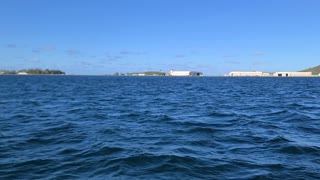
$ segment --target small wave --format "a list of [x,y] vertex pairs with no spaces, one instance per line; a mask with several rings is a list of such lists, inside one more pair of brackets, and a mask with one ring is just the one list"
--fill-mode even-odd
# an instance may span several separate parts
[[206,127],[210,126],[213,127],[211,126],[218,127],[227,127],[232,125],[234,123],[230,122],[223,122],[207,121],[201,121],[193,120],[195,121],[187,120],[180,121],[182,120],[178,121],[174,121],[173,123],[179,126],[180,127],[184,127],[185,129],[185,127],[189,128],[196,127]]
[[67,109],[67,114],[75,114],[83,112],[85,110],[82,108],[73,108],[68,110]]
[[19,120],[20,119],[25,120],[32,119],[34,116],[30,114],[16,114],[12,116],[11,115],[10,119]]
[[15,166],[19,168],[19,167],[26,168],[24,167],[29,167],[44,166],[48,165],[54,162],[54,160],[50,159],[32,159],[34,160],[30,160],[22,162],[16,164]]
[[174,148],[174,152],[178,153],[181,154],[179,153],[184,154],[196,154],[196,151],[189,148],[181,148],[183,147],[175,149]]
[[162,115],[158,118],[162,121],[163,121],[167,122],[165,121],[171,121],[176,120],[174,118],[168,115]]
[[57,126],[50,127],[45,130],[49,132],[51,131],[54,132],[65,132],[69,130],[75,129],[76,127],[77,126],[73,123],[67,122],[61,122],[61,124],[59,124],[58,123],[60,122],[56,123],[58,124]]
[[55,164],[55,160],[49,159],[33,159],[29,160],[21,160],[18,162],[14,162],[7,163],[5,164],[1,163],[2,168],[6,167],[8,169],[4,172],[2,172],[0,167],[0,178],[9,179],[36,179],[43,178],[44,174],[48,172],[48,167],[53,164]]
[[62,150],[57,154],[63,155],[67,155],[74,154],[80,152],[80,150],[73,148],[67,148]]
[[320,129],[317,129],[319,128],[315,125],[303,125],[303,126],[296,128],[302,131],[303,132],[310,134],[319,135],[320,133]]
[[107,156],[115,154],[118,154],[125,151],[125,149],[118,147],[103,147],[97,150],[95,150],[89,149],[85,151],[80,153],[76,155],[82,158],[94,157],[99,156]]
[[194,128],[188,129],[188,132],[186,133],[198,133],[211,134],[211,135],[216,133],[224,131],[224,130],[219,129],[210,127],[198,127]]
[[232,113],[226,113],[218,112],[214,112],[207,115],[210,117],[226,117],[235,116],[238,114]]
[[130,113],[125,116],[129,118],[134,118],[143,116],[143,114],[139,113]]
[[56,177],[55,175],[53,179],[81,179],[81,176],[80,175],[72,174],[68,174],[66,173],[61,175],[57,174]]
[[56,126],[50,125],[53,127],[50,127],[35,131],[35,132],[29,134],[27,135],[31,137],[25,141],[27,142],[25,143],[44,145],[60,143],[66,143],[66,142],[70,143],[75,142],[73,143],[78,143],[82,141],[83,140],[79,137],[83,134],[78,134],[75,138],[74,133],[75,125],[71,123],[63,123],[63,124]]
[[221,145],[216,142],[209,140],[192,140],[194,141],[190,141],[189,143],[191,146],[200,147],[213,147],[211,148],[220,147],[218,146]]
[[152,174],[154,175],[158,173],[170,172],[174,171],[176,173],[184,173],[190,171],[190,168],[199,163],[197,159],[190,157],[185,157],[173,155],[162,155],[142,154],[137,155],[123,158],[117,158],[112,160],[108,162],[109,166],[122,166],[117,168],[115,167],[113,168],[120,170],[114,176],[116,177],[126,175],[138,176]]
[[317,155],[319,158],[320,154],[320,148],[318,147],[301,146],[295,145],[287,145],[289,146],[282,147],[279,151],[279,152],[287,154],[302,155]]
[[272,138],[268,140],[267,139],[267,143],[276,144],[287,143],[292,142],[290,140],[282,136],[279,136]]
[[35,138],[31,138],[26,141],[26,144],[33,145],[44,145],[55,144],[55,142],[59,139],[57,138],[49,138],[41,137],[37,137]]
[[268,115],[271,116],[274,115],[280,115],[289,113],[289,111],[285,109],[281,110],[273,111],[264,115]]

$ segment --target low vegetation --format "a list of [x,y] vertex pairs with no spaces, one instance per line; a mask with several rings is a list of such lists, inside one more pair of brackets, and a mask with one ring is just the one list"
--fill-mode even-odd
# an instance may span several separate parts
[[319,75],[320,71],[320,65],[318,65],[318,66],[306,69],[301,71],[302,72],[312,72],[312,75]]
[[163,72],[153,71],[146,71],[148,72],[133,73],[115,73],[114,76],[164,76],[167,74]]
[[145,72],[143,73],[147,76],[165,76],[166,73],[162,72],[152,71],[147,71],[149,72]]
[[21,69],[23,70],[16,71],[4,70],[0,70],[0,74],[12,75],[17,74],[23,74],[40,75],[63,75],[66,73],[60,70],[54,70],[44,69],[46,70],[38,69]]

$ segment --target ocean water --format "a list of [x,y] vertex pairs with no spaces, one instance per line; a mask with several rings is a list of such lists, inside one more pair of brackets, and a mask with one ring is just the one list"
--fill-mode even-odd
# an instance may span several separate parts
[[320,78],[253,78],[201,77],[119,77],[97,76],[0,76],[0,179],[320,179]]

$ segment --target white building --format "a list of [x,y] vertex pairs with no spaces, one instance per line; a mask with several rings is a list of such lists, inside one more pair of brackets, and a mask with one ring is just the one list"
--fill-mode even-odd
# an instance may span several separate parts
[[234,71],[232,72],[231,72],[227,75],[232,76],[270,76],[270,73],[267,73],[259,71],[251,71],[247,72],[241,71]]
[[195,71],[178,71],[170,70],[169,75],[170,76],[202,76],[203,74],[203,73]]
[[272,75],[274,76],[283,77],[305,77],[312,76],[312,72],[276,72]]
[[23,72],[18,72],[17,75],[28,75],[28,73],[26,72],[21,71]]

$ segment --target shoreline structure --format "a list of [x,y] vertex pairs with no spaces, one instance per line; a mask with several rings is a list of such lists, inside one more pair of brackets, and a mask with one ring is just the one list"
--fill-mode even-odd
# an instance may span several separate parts
[[[283,71],[271,73],[267,72],[257,71],[232,71],[227,74],[223,75],[219,75],[219,76],[230,77],[320,77],[320,64],[319,66],[296,72]],[[168,73],[162,72],[161,70],[159,71],[150,71],[139,73],[116,73],[110,76],[204,76],[202,72],[198,71],[176,71],[171,69]],[[54,70],[44,69],[46,70],[38,69],[23,69],[25,70],[14,71],[0,70],[0,75],[68,75],[64,72],[59,70]],[[76,75],[74,74],[67,74],[70,75]]]
[[311,71],[305,72],[278,72],[272,73],[257,71],[233,71],[229,73],[224,76],[235,77],[245,77],[243,76],[249,77],[247,76],[256,77],[320,77],[320,73],[317,75],[313,75]]

